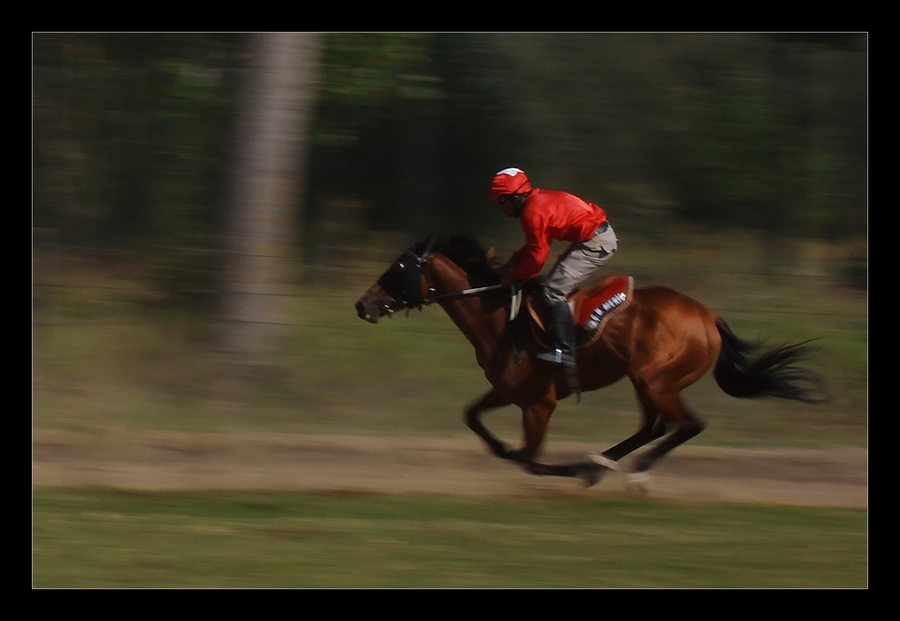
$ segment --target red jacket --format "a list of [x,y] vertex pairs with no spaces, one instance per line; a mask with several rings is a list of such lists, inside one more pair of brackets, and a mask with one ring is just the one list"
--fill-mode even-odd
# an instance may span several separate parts
[[525,280],[538,277],[550,253],[550,240],[574,242],[584,242],[591,238],[598,227],[607,221],[606,215],[602,208],[565,192],[534,188],[525,201],[519,217],[525,235],[526,243],[520,250],[513,254],[512,276],[517,280]]

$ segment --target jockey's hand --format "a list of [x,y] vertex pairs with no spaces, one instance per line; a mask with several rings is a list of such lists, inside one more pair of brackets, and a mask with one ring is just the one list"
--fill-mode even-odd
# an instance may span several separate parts
[[512,273],[512,267],[509,263],[498,268],[498,272],[500,276],[502,285],[507,286],[512,285],[515,280]]

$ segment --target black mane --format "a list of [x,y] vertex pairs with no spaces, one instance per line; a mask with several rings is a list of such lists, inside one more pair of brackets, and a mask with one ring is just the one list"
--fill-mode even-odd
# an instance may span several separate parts
[[[431,246],[431,251],[439,253],[453,262],[471,276],[487,285],[500,284],[500,277],[487,258],[487,253],[483,246],[476,240],[467,236],[454,236],[449,238],[435,237]],[[430,237],[415,245],[411,250],[416,254],[420,255],[425,252],[431,239]]]

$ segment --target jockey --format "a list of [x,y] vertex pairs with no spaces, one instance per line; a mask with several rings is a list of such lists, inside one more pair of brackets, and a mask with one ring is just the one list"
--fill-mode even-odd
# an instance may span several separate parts
[[617,248],[617,238],[602,208],[566,192],[533,188],[524,172],[517,168],[508,168],[498,172],[493,179],[489,199],[497,201],[498,208],[506,215],[520,219],[526,242],[499,270],[503,283],[508,285],[517,280],[527,280],[539,276],[549,256],[551,240],[567,241],[572,243],[560,256],[544,283],[542,293],[551,311],[552,319],[551,329],[554,339],[554,351],[537,354],[538,359],[575,368],[574,321],[567,301],[568,295],[608,261]]

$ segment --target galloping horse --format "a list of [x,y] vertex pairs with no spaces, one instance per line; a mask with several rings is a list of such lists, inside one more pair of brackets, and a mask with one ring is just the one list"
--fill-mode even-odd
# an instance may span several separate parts
[[[406,251],[356,303],[358,316],[372,323],[397,311],[438,303],[474,346],[477,360],[492,388],[465,411],[466,423],[498,457],[524,465],[533,474],[578,477],[591,486],[609,469],[617,469],[619,459],[672,431],[666,438],[635,460],[634,473],[642,473],[669,451],[700,433],[705,426],[682,402],[681,392],[714,367],[714,379],[724,392],[738,398],[773,396],[809,403],[821,402],[812,395],[816,377],[794,365],[804,354],[803,344],[776,347],[749,360],[759,347],[738,339],[720,317],[698,302],[672,289],[661,287],[635,288],[630,304],[611,316],[597,340],[577,352],[578,383],[583,391],[599,390],[627,376],[633,385],[644,416],[638,432],[585,463],[551,465],[535,461],[558,401],[572,393],[565,370],[532,357],[540,347],[533,332],[519,326],[528,319],[523,312],[515,321],[510,319],[511,296],[490,263],[492,257],[470,238],[454,238],[446,242],[430,236]],[[480,422],[483,411],[513,404],[523,412],[525,447],[512,451]]]

